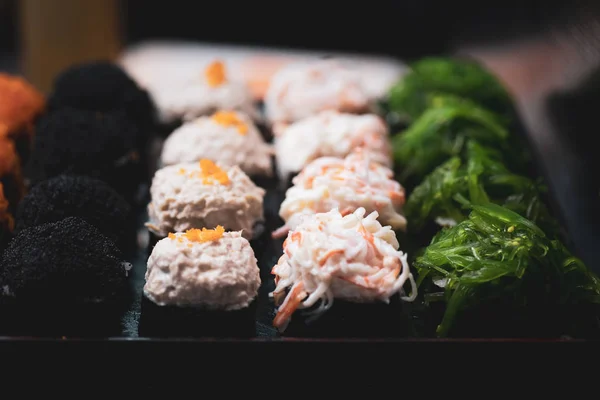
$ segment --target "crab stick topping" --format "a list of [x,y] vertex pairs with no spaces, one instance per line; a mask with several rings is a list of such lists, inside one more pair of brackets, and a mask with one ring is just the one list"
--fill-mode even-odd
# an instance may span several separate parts
[[[370,154],[362,149],[358,148],[344,158],[330,157],[321,157],[308,164],[293,180],[293,186],[287,190],[285,200],[281,203],[279,215],[285,222],[288,229],[293,229],[307,215],[329,211],[337,207],[342,215],[347,215],[362,207],[368,212],[377,211],[382,224],[388,225],[397,230],[406,230],[406,220],[402,213],[402,208],[405,202],[405,192],[401,184],[394,180],[392,170],[372,160]],[[272,234],[275,238],[283,236],[288,232],[284,229],[278,229]]]
[[[344,217],[337,209],[324,213],[319,213],[308,217],[294,230],[289,232],[283,246],[283,254],[271,271],[275,276],[276,288],[272,294],[275,299],[283,299],[279,304],[278,311],[273,323],[279,330],[284,330],[295,310],[308,308],[318,305],[314,313],[319,314],[327,311],[332,305],[335,298],[358,302],[388,302],[393,295],[400,294],[403,301],[413,301],[417,294],[416,283],[409,269],[406,254],[398,250],[399,244],[395,235],[389,226],[382,226],[377,219],[379,214],[375,211],[365,217],[365,208],[360,208]],[[410,293],[405,292],[405,283],[410,283]]]

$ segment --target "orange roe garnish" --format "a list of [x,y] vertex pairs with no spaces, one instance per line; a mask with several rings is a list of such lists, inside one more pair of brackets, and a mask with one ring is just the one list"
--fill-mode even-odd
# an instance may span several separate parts
[[204,228],[200,229],[190,229],[186,231],[184,236],[191,242],[196,242],[201,243],[209,241],[214,241],[220,239],[223,235],[225,231],[223,226],[219,225],[214,229],[208,229]]
[[178,174],[181,175],[185,175],[186,171],[184,168],[180,168],[178,171]]
[[217,87],[226,82],[226,75],[224,63],[221,61],[215,61],[208,65],[204,71],[206,79],[210,87]]
[[169,233],[168,236],[168,238],[173,240],[174,238],[175,240],[176,236],[174,233]]
[[212,115],[212,120],[221,125],[228,126],[233,126],[237,128],[239,134],[246,135],[248,131],[248,127],[245,122],[241,120],[235,112],[229,111],[219,111]]
[[43,94],[22,78],[4,73],[0,73],[0,122],[6,125],[8,132],[12,139],[17,139],[17,135],[26,135],[27,139],[31,139],[33,135],[35,119],[44,111],[46,104]]
[[227,173],[217,166],[213,161],[207,159],[203,159],[199,162],[201,170],[200,173],[200,178],[203,178],[203,183],[208,185],[216,183],[219,183],[223,185],[227,185],[230,181]]

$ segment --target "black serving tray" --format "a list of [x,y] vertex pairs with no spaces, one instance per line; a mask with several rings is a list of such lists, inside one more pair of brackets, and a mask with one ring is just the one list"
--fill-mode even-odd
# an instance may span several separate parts
[[[385,330],[370,329],[368,333],[355,336],[338,332],[331,334],[327,331],[309,337],[304,335],[294,337],[287,334],[282,337],[272,325],[275,314],[275,307],[268,295],[275,287],[271,270],[281,255],[283,239],[273,240],[269,234],[284,223],[278,215],[279,207],[284,198],[286,189],[274,178],[255,181],[258,185],[266,189],[264,204],[265,221],[264,232],[257,238],[251,241],[258,262],[262,282],[255,306],[255,332],[244,338],[217,336],[192,336],[186,335],[167,337],[163,334],[159,335],[140,335],[139,327],[142,310],[143,288],[145,281],[146,264],[150,253],[151,236],[145,225],[148,219],[145,205],[149,199],[147,183],[141,190],[146,196],[137,207],[137,244],[125,251],[125,258],[133,264],[129,278],[129,293],[126,310],[121,317],[121,331],[110,337],[100,337],[94,332],[77,337],[0,337],[0,342],[20,344],[28,342],[36,342],[56,347],[66,342],[74,344],[93,345],[100,342],[121,347],[130,341],[160,344],[165,347],[194,343],[196,347],[201,348],[206,344],[215,343],[245,344],[255,346],[270,343],[334,343],[338,342],[351,343],[395,343],[440,341],[445,342],[469,342],[490,341],[494,342],[567,341],[579,341],[579,338],[488,338],[438,339],[424,334],[422,329],[418,328],[422,321],[411,320],[411,311],[416,305],[406,304],[402,312],[398,317],[409,321],[400,334],[389,335]],[[551,195],[549,201],[551,209],[561,217],[559,203]],[[532,154],[543,175],[544,170],[539,161],[539,152],[532,148]],[[336,324],[343,325],[344,320],[334,321],[328,324],[330,330],[336,331]],[[527,136],[523,125],[519,124],[517,133]],[[370,316],[366,312],[371,325],[381,314]],[[552,176],[546,176],[553,188]],[[533,146],[535,142],[528,140],[529,145]]]
[[[347,343],[351,344],[368,343],[380,343],[397,344],[419,342],[425,343],[434,342],[537,342],[580,341],[580,338],[485,338],[441,339],[426,337],[416,329],[410,328],[419,324],[409,324],[404,334],[391,336],[375,331],[365,337],[355,337],[351,334],[332,337],[281,337],[272,324],[275,313],[275,307],[268,295],[275,287],[271,270],[281,255],[283,239],[277,240],[271,239],[270,232],[281,226],[283,222],[278,215],[279,206],[284,198],[285,188],[274,179],[256,182],[266,190],[264,209],[266,219],[264,233],[251,242],[257,258],[260,270],[262,283],[256,303],[255,335],[245,339],[225,337],[176,337],[164,338],[140,335],[138,330],[139,326],[147,260],[149,255],[150,234],[144,225],[148,218],[143,200],[137,209],[137,246],[126,251],[126,259],[133,264],[129,281],[129,293],[126,310],[121,317],[121,331],[110,337],[99,337],[93,332],[81,337],[34,337],[0,336],[0,349],[5,349],[7,344],[13,344],[16,349],[33,342],[43,346],[59,349],[65,346],[95,346],[99,344],[120,348],[131,346],[133,341],[145,349],[149,343],[166,348],[194,347],[200,349],[205,349],[206,345],[220,343],[220,347],[246,345],[252,348],[261,347],[266,344],[285,343],[303,346],[308,343]],[[531,134],[523,124],[519,124],[518,133],[524,135],[527,140],[538,173],[544,177],[550,188],[549,199],[550,207],[554,213],[563,223],[567,220],[564,207],[576,207],[576,202],[567,203],[557,194],[565,189],[547,167],[549,161],[540,149],[541,143],[531,138]],[[566,240],[569,248],[580,250],[581,241]],[[410,319],[410,305],[408,305],[403,316]],[[572,169],[566,172],[570,174],[581,174],[581,170]],[[572,223],[567,225],[570,230],[577,229]],[[598,265],[589,265],[598,273]],[[574,237],[570,236],[566,239],[579,239],[581,235]],[[568,153],[570,148],[566,147],[561,151]],[[570,153],[569,157],[576,158],[576,154]],[[147,196],[148,187],[143,188]]]

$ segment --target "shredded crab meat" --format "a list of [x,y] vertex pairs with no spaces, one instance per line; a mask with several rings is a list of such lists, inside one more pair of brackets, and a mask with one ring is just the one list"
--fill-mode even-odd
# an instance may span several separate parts
[[362,148],[364,152],[368,152],[371,160],[388,167],[392,167],[392,150],[389,138],[389,130],[383,119],[379,116],[374,114],[357,115],[327,110],[288,125],[280,125],[274,143],[275,154],[278,165],[278,172],[283,181],[293,173],[299,172],[312,161],[321,157],[337,157],[344,158],[358,148]]
[[[335,298],[357,302],[388,302],[393,295],[400,294],[402,300],[412,302],[417,296],[416,284],[408,265],[406,254],[398,250],[399,244],[393,231],[390,226],[382,226],[377,219],[379,214],[375,211],[365,217],[366,210],[362,207],[344,217],[337,208],[325,213],[318,213],[304,219],[295,230],[290,231],[283,245],[284,253],[271,271],[275,278],[276,287],[272,294],[275,299],[279,299],[287,292],[279,307],[273,323],[281,332],[285,329],[296,309],[304,309],[319,305],[309,314],[316,318],[332,307]],[[410,294],[406,295],[404,287],[407,280],[410,284]]]
[[272,123],[297,121],[324,110],[334,110],[352,113],[362,113],[368,111],[370,104],[370,100],[365,91],[360,73],[339,60],[333,59],[313,60],[290,63],[277,71],[271,79],[264,99],[266,115]]
[[369,153],[358,147],[345,158],[329,157],[318,158],[307,165],[293,180],[293,185],[286,193],[286,197],[281,205],[279,214],[286,223],[283,227],[273,232],[273,238],[284,237],[290,229],[294,229],[304,218],[316,213],[327,212],[335,208],[339,209],[342,215],[347,215],[362,207],[368,212],[377,211],[382,224],[388,225],[397,230],[405,230],[407,222],[402,213],[402,208],[405,202],[405,190],[399,183],[392,179],[393,173],[391,169],[372,160]]

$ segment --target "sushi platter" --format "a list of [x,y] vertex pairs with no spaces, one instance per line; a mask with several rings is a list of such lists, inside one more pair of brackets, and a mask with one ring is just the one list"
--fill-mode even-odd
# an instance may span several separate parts
[[489,70],[471,58],[429,57],[407,64],[392,60],[333,54],[300,53],[157,44],[128,51],[117,62],[101,61],[74,65],[57,76],[52,91],[45,97],[21,77],[0,73],[0,341],[63,340],[221,342],[421,341],[440,340],[578,340],[600,338],[600,277],[576,255],[557,206],[509,92]]

